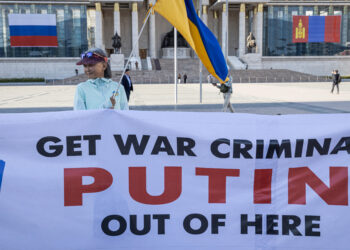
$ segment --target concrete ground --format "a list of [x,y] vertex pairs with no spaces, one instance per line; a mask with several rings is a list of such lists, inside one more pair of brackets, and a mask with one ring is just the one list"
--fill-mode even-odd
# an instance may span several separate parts
[[[299,83],[260,83],[254,84],[250,83],[233,85],[234,91],[231,100],[236,112],[241,113],[270,114],[330,113],[346,113],[350,112],[350,82],[343,82],[340,86],[340,94],[330,94],[331,83],[318,82],[316,83]],[[200,93],[199,84],[182,84],[178,85],[178,102],[175,106],[175,87],[171,84],[136,84],[129,103],[132,110],[179,111],[183,111],[220,112],[222,107],[223,99],[218,89],[209,84],[203,84],[202,93],[202,103],[200,103]],[[10,85],[2,84],[0,87],[0,113],[40,112],[51,111],[71,110],[74,98],[75,85],[46,86],[38,84],[28,85]]]

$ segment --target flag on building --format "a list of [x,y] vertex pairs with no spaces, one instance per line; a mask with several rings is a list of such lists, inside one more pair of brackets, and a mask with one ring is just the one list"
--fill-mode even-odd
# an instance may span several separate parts
[[158,0],[154,6],[154,10],[157,12],[170,22],[182,35],[197,54],[208,71],[211,74],[215,77],[222,83],[228,80],[228,70],[226,62],[220,46],[216,38],[205,24],[201,21],[196,12],[192,0]]
[[293,43],[319,42],[320,43],[324,42],[331,43],[340,43],[341,21],[341,16],[293,16]]
[[57,39],[56,18],[56,14],[8,14],[9,21],[10,39],[11,47],[57,47],[58,45]]

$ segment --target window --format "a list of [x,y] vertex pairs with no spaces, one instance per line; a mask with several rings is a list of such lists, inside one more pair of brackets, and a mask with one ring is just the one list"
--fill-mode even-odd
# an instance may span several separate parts
[[313,10],[310,10],[306,11],[305,15],[308,16],[313,16]]

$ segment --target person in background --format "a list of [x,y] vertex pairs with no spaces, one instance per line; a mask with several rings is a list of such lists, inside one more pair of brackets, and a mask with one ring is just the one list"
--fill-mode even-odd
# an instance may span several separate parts
[[339,83],[341,82],[341,78],[339,73],[338,70],[334,70],[332,73],[332,80],[333,82],[331,92],[332,94],[336,85],[337,88],[337,94],[339,94]]
[[187,81],[187,75],[186,72],[183,76],[184,82],[185,85]]
[[81,60],[76,65],[83,65],[85,74],[88,76],[88,80],[77,85],[74,101],[74,110],[108,109],[125,110],[129,110],[126,94],[123,86],[111,80],[111,71],[107,56],[103,49],[95,48],[87,51],[81,55]]
[[125,73],[123,77],[121,82],[124,87],[126,93],[127,99],[128,103],[129,102],[130,96],[130,92],[133,91],[133,86],[130,76],[130,71],[131,70],[127,69],[126,68]]
[[78,76],[79,71],[77,70],[79,69],[75,69],[76,76]]
[[209,83],[213,83],[212,75],[210,74],[208,74],[207,79],[208,84]]
[[[224,101],[223,108],[222,112],[227,112],[228,109],[231,113],[234,113],[235,111],[231,103],[230,104],[230,99],[233,91],[232,90],[232,78],[233,77],[229,76],[229,80],[222,84],[220,83],[212,83],[212,85],[220,89],[220,93],[221,91],[223,94]],[[226,85],[224,86],[221,85]],[[224,87],[226,88],[223,88]]]
[[178,84],[182,83],[181,82],[181,74],[179,72],[178,77]]

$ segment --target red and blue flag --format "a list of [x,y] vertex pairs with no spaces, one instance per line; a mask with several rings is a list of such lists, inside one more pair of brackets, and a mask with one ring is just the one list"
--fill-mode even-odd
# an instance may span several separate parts
[[341,23],[341,16],[293,16],[293,43],[300,43],[313,42],[324,43],[322,42],[331,43],[340,43]]
[[58,45],[57,39],[56,18],[56,14],[9,14],[9,21],[10,39],[11,47],[57,47]]

